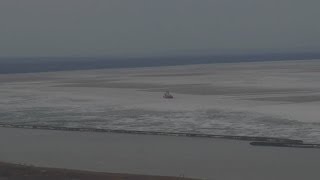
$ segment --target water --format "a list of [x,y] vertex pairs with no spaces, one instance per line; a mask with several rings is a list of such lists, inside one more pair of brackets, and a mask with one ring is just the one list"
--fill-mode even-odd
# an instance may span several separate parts
[[319,149],[306,149],[263,147],[258,147],[250,146],[248,142],[240,141],[199,138],[157,136],[82,132],[72,132],[41,130],[20,129],[0,128],[0,160],[11,162],[31,164],[39,166],[66,168],[99,171],[127,173],[178,176],[182,174],[186,176],[206,179],[235,180],[259,179],[259,180],[282,179],[299,180],[303,179],[316,180],[320,177],[319,167],[320,163]]

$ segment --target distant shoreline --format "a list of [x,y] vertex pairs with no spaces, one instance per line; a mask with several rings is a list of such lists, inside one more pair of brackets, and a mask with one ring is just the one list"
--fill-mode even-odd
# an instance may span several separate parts
[[316,53],[278,53],[274,54],[254,54],[228,55],[192,55],[188,56],[184,55],[176,56],[166,56],[144,57],[71,57],[0,57],[0,74],[9,74],[28,73],[47,72],[66,71],[81,70],[104,69],[132,68],[149,67],[176,66],[181,65],[211,64],[220,63],[233,63],[256,62],[279,61],[302,60],[309,60],[320,59],[320,54]]

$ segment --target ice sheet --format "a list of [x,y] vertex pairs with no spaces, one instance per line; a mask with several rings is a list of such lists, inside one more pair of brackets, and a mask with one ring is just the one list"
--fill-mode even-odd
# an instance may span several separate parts
[[[167,67],[102,70],[70,71],[46,73],[0,75],[0,123],[15,124],[39,124],[68,127],[84,127],[114,129],[146,130],[178,132],[196,132],[214,134],[264,136],[281,137],[301,139],[310,142],[320,142],[320,121],[319,117],[320,107],[320,82],[320,60],[311,60],[309,61],[295,61],[250,63],[216,64]],[[170,100],[162,98],[162,93],[169,89],[175,98]]]

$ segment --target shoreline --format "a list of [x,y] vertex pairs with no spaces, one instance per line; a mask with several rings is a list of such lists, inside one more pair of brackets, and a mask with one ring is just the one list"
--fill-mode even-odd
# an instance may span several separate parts
[[60,127],[51,126],[31,125],[16,125],[4,124],[0,124],[1,129],[2,128],[9,128],[28,129],[43,130],[66,131],[88,132],[107,133],[125,134],[142,135],[146,135],[163,136],[167,136],[190,137],[205,138],[224,139],[229,140],[252,141],[270,142],[281,143],[292,143],[299,144],[303,143],[303,141],[294,139],[283,138],[255,136],[243,136],[221,135],[211,134],[197,133],[193,133],[171,132],[149,131],[130,130],[114,129],[106,129],[86,128],[82,128]]
[[164,136],[188,137],[193,138],[207,138],[227,140],[249,141],[248,145],[257,146],[271,147],[300,148],[305,148],[320,149],[320,144],[310,143],[306,143],[301,140],[282,138],[271,137],[247,136],[242,136],[220,135],[211,134],[195,133],[169,132],[151,131],[128,130],[114,129],[105,129],[85,128],[81,128],[59,127],[50,126],[30,125],[20,125],[0,124],[0,128],[8,128],[25,129],[40,130],[44,130],[74,132],[82,132],[105,133],[121,134],[138,135]]
[[[54,72],[75,71],[97,70],[116,69],[129,69],[146,68],[169,67],[194,65],[215,64],[251,63],[270,62],[303,61],[309,61],[318,60],[318,56],[305,57],[304,55],[300,56],[295,56],[283,58],[281,56],[277,58],[274,57],[266,58],[262,56],[257,58],[256,55],[250,56],[237,56],[231,55],[215,56],[205,55],[203,56],[186,56],[168,57],[151,57],[129,58],[118,58],[114,59],[106,58],[96,58],[80,57],[76,59],[80,60],[81,64],[71,66],[75,59],[69,57],[0,57],[0,65],[7,68],[0,69],[0,75],[20,74],[39,73],[50,73]],[[60,60],[55,64],[61,67],[43,69],[48,63],[50,64],[53,59]],[[158,58],[162,58],[162,61],[155,63],[149,63],[150,59],[158,60]],[[16,61],[22,61],[22,65],[26,69],[17,68],[18,63]],[[96,64],[100,64],[100,66],[90,66],[93,60]],[[12,61],[16,63],[7,63],[8,58],[11,62]],[[68,65],[69,67],[63,69],[63,65]],[[65,62],[60,61],[64,58]],[[123,62],[128,63],[124,66]],[[40,58],[42,61],[37,62]],[[35,62],[34,58],[38,59]],[[121,63],[116,62],[120,61]],[[15,68],[15,70],[11,70]]]

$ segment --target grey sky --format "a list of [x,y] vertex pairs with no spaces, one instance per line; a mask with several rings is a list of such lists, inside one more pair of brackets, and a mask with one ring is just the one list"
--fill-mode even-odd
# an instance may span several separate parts
[[320,0],[0,0],[0,56],[88,56],[153,54],[179,52],[208,52],[287,51],[320,51],[320,25],[319,21],[320,13],[319,9],[320,5]]

